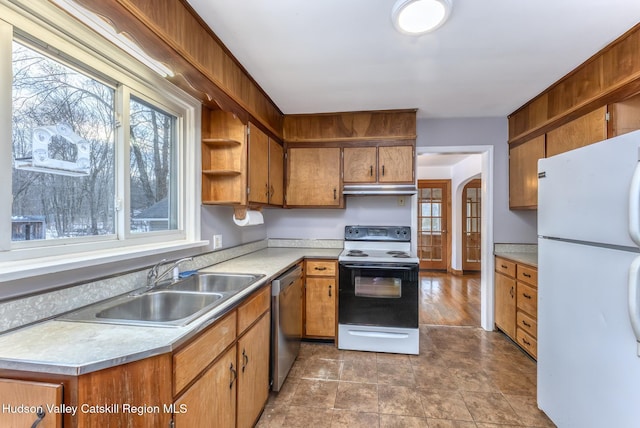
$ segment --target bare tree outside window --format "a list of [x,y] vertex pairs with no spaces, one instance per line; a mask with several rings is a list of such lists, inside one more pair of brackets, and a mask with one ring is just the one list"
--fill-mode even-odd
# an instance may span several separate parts
[[[116,153],[115,88],[70,67],[21,43],[13,42],[12,134],[13,138],[12,209],[12,240],[56,239],[95,235],[114,235],[116,231]],[[130,134],[130,231],[135,232],[176,229],[177,225],[176,194],[173,188],[176,136],[176,118],[149,104],[133,98],[129,104]]]

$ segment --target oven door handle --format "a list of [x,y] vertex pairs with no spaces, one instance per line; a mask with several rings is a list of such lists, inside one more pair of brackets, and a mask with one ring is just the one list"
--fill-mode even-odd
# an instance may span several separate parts
[[372,269],[382,269],[405,270],[411,270],[416,268],[412,266],[385,265],[368,265],[348,264],[343,264],[343,266],[349,268]]

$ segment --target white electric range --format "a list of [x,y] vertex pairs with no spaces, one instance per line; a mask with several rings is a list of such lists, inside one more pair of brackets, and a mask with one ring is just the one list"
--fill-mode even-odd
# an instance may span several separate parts
[[419,342],[418,317],[418,282],[419,260],[415,254],[411,253],[411,231],[409,226],[346,226],[344,250],[339,256],[338,349],[411,354],[418,354]]

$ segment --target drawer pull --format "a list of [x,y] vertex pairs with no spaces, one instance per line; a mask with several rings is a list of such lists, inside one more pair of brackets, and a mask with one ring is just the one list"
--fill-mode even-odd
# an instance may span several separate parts
[[523,337],[522,340],[523,343],[528,346],[531,346],[531,344],[528,340],[527,342],[527,339]]
[[531,275],[525,272],[523,272],[523,276],[527,278],[531,278]]
[[528,299],[532,299],[532,296],[526,293],[521,294],[524,295],[522,296]]
[[526,326],[527,327],[531,328],[532,327],[531,324],[530,324],[524,320],[522,320],[522,324]]
[[314,270],[320,271],[324,271],[328,269],[327,268],[326,266],[322,266],[320,267],[316,266],[315,268],[314,266]]
[[504,269],[507,269],[508,267],[508,266],[503,264],[500,266]]
[[230,384],[229,388],[232,389],[233,387],[233,383],[236,381],[237,377],[237,372],[234,368],[233,363],[231,363],[230,368],[231,377]]
[[514,287],[512,286],[510,290],[510,294],[513,299],[514,296]]
[[42,406],[38,406],[37,409],[36,414],[37,418],[33,423],[31,426],[31,428],[36,428],[44,418],[46,415],[46,414]]
[[242,353],[243,359],[242,371],[244,374],[245,370],[245,369],[249,361],[249,358],[247,354],[245,349],[244,348]]

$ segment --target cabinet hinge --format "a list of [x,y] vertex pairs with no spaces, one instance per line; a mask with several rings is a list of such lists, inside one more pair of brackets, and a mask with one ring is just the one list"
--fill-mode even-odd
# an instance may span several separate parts
[[610,112],[606,112],[605,115],[605,119],[607,122],[610,121]]

